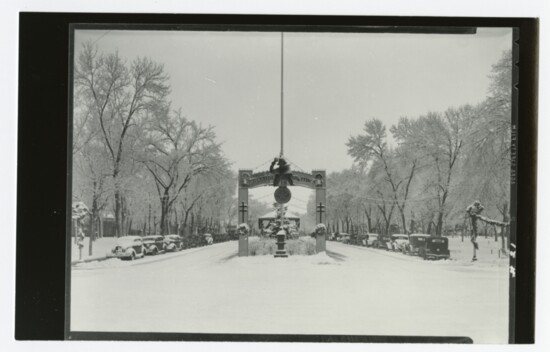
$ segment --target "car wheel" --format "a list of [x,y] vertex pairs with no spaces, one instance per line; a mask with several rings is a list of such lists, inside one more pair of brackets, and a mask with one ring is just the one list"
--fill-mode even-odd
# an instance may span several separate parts
[[132,261],[135,260],[135,256],[136,258],[135,253],[136,252],[132,252],[130,258],[128,258]]
[[155,255],[159,254],[158,253],[158,249],[155,247],[152,254]]

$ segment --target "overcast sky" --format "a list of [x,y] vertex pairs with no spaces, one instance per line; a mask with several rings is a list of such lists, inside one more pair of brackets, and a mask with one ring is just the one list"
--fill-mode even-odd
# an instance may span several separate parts
[[[345,145],[349,137],[361,133],[365,121],[375,117],[384,121],[388,127],[396,123],[401,116],[415,117],[430,111],[439,111],[466,103],[474,104],[484,100],[488,88],[491,65],[497,62],[503,51],[512,48],[512,29],[486,29],[479,29],[476,35],[317,33],[284,33],[284,155],[302,170],[325,169],[330,172],[349,168],[352,164]],[[181,108],[187,117],[215,127],[218,137],[224,144],[223,150],[233,164],[233,169],[262,167],[255,171],[267,170],[268,162],[280,152],[281,85],[281,32],[215,32],[78,30],[75,34],[75,52],[77,56],[85,41],[93,41],[103,53],[118,50],[120,56],[130,61],[139,56],[146,56],[163,65],[170,78],[173,109]],[[307,199],[307,191],[301,197]]]

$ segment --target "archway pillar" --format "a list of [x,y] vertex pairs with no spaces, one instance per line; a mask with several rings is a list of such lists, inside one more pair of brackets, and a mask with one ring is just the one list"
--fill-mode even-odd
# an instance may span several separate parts
[[[248,224],[248,206],[249,186],[248,182],[249,178],[253,171],[251,170],[239,170],[238,180],[239,184],[238,191],[238,202],[237,206],[238,212],[238,224],[244,223]],[[248,240],[249,234],[245,235],[240,235],[239,233],[238,254],[239,257],[248,256]]]
[[[326,170],[313,170],[312,173],[315,179],[315,188],[316,210],[316,224],[320,224],[322,223],[326,225],[327,222],[326,217]],[[316,252],[318,253],[326,251],[326,242],[327,232],[323,235],[316,235]]]

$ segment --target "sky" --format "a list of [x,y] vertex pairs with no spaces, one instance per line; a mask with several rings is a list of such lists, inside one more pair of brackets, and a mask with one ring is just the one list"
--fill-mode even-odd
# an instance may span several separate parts
[[[181,109],[188,118],[213,126],[233,169],[253,169],[257,172],[267,170],[270,162],[281,151],[281,105],[284,124],[283,133],[283,152],[295,169],[308,172],[314,169],[323,169],[330,173],[351,167],[353,160],[347,153],[346,143],[350,137],[360,134],[366,121],[373,118],[381,119],[389,129],[401,117],[416,117],[431,111],[443,111],[450,107],[481,102],[486,95],[491,67],[512,44],[512,30],[504,28],[479,28],[476,34],[456,35],[430,34],[318,33],[285,33],[283,42],[280,32],[231,32],[96,30],[76,30],[75,35],[75,58],[86,41],[94,42],[103,53],[117,52],[129,62],[138,57],[148,57],[163,65],[170,78],[172,108]],[[304,189],[296,189],[297,204],[302,211],[311,192]],[[253,192],[253,197],[265,199],[271,189]],[[281,48],[283,48],[283,61],[281,66]],[[281,102],[281,80],[283,89]]]

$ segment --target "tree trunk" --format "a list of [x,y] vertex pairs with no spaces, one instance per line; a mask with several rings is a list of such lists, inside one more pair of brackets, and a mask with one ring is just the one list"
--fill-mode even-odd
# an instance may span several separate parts
[[436,236],[440,237],[442,233],[443,221],[443,211],[439,211],[437,220],[436,229]]
[[372,228],[372,220],[370,215],[367,215],[367,231],[369,234]]
[[406,220],[404,212],[404,209],[398,208],[400,209],[401,217],[403,228],[403,233],[407,234],[405,233],[409,232],[407,231]]
[[169,208],[169,199],[168,190],[166,189],[163,194],[160,198],[161,207],[160,228],[160,235],[166,235],[168,230],[168,221],[170,209]]
[[88,255],[92,257],[93,251],[93,242],[95,239],[96,224],[98,209],[97,201],[96,188],[96,181],[94,181],[93,184],[93,188],[94,192],[93,196],[91,217],[90,222],[90,229],[89,238]]
[[125,194],[121,194],[120,200],[121,202],[121,230],[122,228],[121,236],[125,236],[127,235],[127,231],[126,212],[126,201],[124,195]]
[[147,234],[150,235],[151,233],[151,205],[149,202],[148,207],[148,227]]
[[177,234],[179,233],[179,226],[178,217],[178,213],[176,209],[174,209],[173,212],[175,223],[175,229],[174,233]]
[[132,229],[133,221],[133,217],[129,217],[131,218],[127,221],[127,225],[125,233],[128,234],[130,234]]
[[[506,241],[505,237],[509,237],[507,235],[507,229],[509,229],[509,226],[502,226],[501,229],[502,249],[503,252],[506,252]],[[508,218],[508,202],[505,202],[503,206],[503,212],[502,210],[503,216],[503,221],[504,223],[508,223],[509,219]]]
[[114,194],[115,202],[115,237],[120,237],[122,232],[121,221],[121,195],[119,190],[117,189]]
[[98,234],[97,238],[103,238],[103,222],[102,218],[98,213]]

